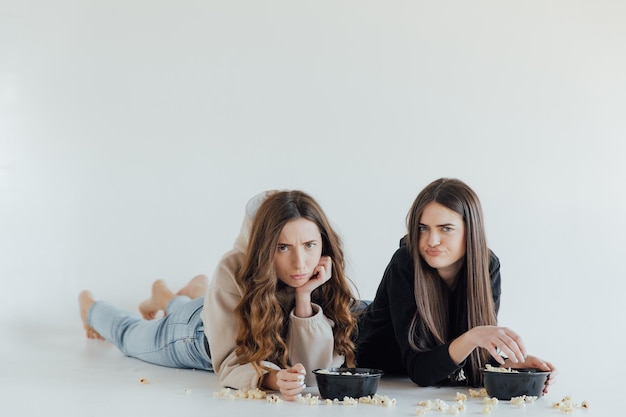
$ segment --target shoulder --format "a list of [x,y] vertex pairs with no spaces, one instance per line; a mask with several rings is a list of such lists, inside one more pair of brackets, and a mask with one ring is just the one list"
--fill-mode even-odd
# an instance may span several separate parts
[[402,246],[396,250],[392,256],[390,261],[387,266],[383,277],[383,281],[387,281],[387,285],[391,281],[397,282],[406,280],[412,283],[414,276],[414,265],[412,257],[407,247],[406,246]]
[[398,248],[394,253],[391,259],[389,264],[407,267],[413,267],[413,261],[412,256],[409,251],[407,246],[403,245]]
[[499,268],[500,266],[500,261],[499,259],[491,249],[489,249],[489,267],[490,271],[493,269]]
[[489,272],[492,290],[495,294],[499,294],[500,292],[501,279],[500,268],[500,261],[493,251],[489,250]]

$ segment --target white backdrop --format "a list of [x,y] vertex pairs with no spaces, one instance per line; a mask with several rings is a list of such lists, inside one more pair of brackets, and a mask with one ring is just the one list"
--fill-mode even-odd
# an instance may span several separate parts
[[626,347],[621,307],[626,275],[624,166],[626,123],[626,3],[619,1],[310,1],[71,1],[0,0],[0,313],[2,326],[74,326],[80,332],[76,294],[87,287],[97,296],[132,308],[147,295],[151,281],[163,277],[176,289],[197,273],[211,274],[219,257],[232,246],[249,196],[267,188],[304,189],[319,200],[344,239],[351,275],[363,298],[372,298],[385,266],[405,231],[405,216],[419,189],[440,176],[458,177],[471,184],[483,201],[490,245],[502,261],[503,289],[500,322],[520,332],[531,352],[553,361],[566,379],[597,366],[608,370]]

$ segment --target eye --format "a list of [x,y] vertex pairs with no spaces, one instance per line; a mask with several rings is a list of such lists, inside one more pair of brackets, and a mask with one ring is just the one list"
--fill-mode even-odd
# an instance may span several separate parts
[[277,251],[280,252],[286,252],[288,250],[288,246],[283,244],[279,244],[277,248]]
[[421,224],[417,226],[419,227],[417,228],[418,232],[424,232],[428,230],[428,227],[424,225]]
[[317,247],[317,243],[313,242],[308,242],[304,244],[307,249],[311,249],[315,247],[316,245]]
[[446,232],[450,232],[454,231],[454,228],[449,226],[444,226],[443,228],[442,226],[442,231]]

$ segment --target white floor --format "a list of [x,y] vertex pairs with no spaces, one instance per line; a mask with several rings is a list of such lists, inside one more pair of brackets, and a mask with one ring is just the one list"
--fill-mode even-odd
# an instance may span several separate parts
[[[415,415],[418,401],[441,399],[452,403],[457,389],[419,388],[408,380],[384,378],[377,394],[396,399],[397,403],[393,408],[364,404],[353,406],[313,406],[296,403],[271,404],[258,400],[230,400],[213,397],[221,389],[214,374],[200,371],[171,369],[148,364],[124,356],[108,343],[85,339],[78,316],[51,326],[46,319],[39,323],[26,321],[2,326],[0,389],[0,416],[137,416],[210,415],[249,416],[253,414],[280,416],[348,415],[361,417],[384,415],[404,416]],[[504,402],[497,405],[492,414],[499,416],[546,415],[561,415],[559,411],[551,409],[552,403],[568,393],[577,401],[588,400],[591,404],[591,410],[575,410],[574,415],[591,416],[623,415],[620,399],[616,397],[618,386],[612,391],[582,382],[590,380],[563,369],[557,383],[550,394],[522,410]],[[478,399],[469,399],[464,415],[481,415],[482,405]],[[603,405],[603,393],[612,393]],[[317,396],[316,388],[309,388],[307,392]]]

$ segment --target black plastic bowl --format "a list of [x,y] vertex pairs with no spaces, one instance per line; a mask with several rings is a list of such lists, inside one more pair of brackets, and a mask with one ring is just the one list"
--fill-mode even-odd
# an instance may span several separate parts
[[382,370],[366,368],[326,368],[313,370],[316,378],[318,387],[321,397],[332,400],[336,399],[341,400],[345,397],[350,397],[356,399],[361,397],[372,396],[376,393],[380,379],[383,374]]
[[532,369],[514,369],[518,372],[506,372],[490,371],[483,368],[483,380],[486,391],[490,397],[495,397],[501,400],[509,400],[513,397],[518,397],[523,395],[541,397],[549,372]]

